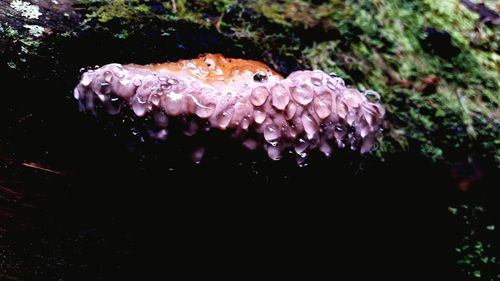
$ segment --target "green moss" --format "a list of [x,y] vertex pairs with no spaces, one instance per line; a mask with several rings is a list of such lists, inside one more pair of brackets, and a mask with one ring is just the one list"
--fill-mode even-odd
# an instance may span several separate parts
[[[350,84],[361,89],[373,89],[381,93],[388,112],[385,124],[385,137],[376,153],[380,156],[410,150],[417,151],[434,160],[462,161],[470,156],[494,160],[500,166],[500,152],[497,137],[500,133],[500,93],[500,73],[498,69],[500,57],[497,52],[499,43],[498,29],[482,26],[480,35],[475,27],[478,16],[464,7],[459,0],[434,1],[430,0],[393,0],[347,1],[333,0],[319,4],[315,1],[295,0],[273,1],[269,0],[247,1],[226,0],[210,1],[192,1],[182,0],[161,2],[166,12],[158,14],[153,11],[147,1],[127,1],[119,0],[106,2],[81,0],[87,7],[86,23],[97,22],[97,28],[109,29],[117,38],[125,39],[131,34],[142,31],[145,25],[150,25],[154,21],[162,35],[167,36],[176,31],[168,23],[188,23],[196,25],[203,29],[213,29],[232,41],[243,50],[254,49],[270,65],[281,71],[292,71],[286,66],[320,69],[340,75]],[[448,32],[452,43],[459,51],[455,57],[444,59],[423,49],[422,41],[426,39],[425,29],[429,27]],[[425,82],[428,77],[437,77],[437,85],[431,86]]]

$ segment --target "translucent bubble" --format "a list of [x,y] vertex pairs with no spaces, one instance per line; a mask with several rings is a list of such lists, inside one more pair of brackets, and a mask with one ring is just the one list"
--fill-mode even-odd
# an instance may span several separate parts
[[303,84],[295,87],[291,89],[292,95],[292,96],[296,102],[302,105],[306,105],[310,103],[313,99],[313,91],[311,87],[307,85]]
[[283,85],[279,84],[278,84],[271,88],[272,100],[271,102],[274,107],[280,110],[284,110],[285,108],[288,104],[290,100],[290,97],[288,91]]
[[261,86],[254,89],[251,94],[250,99],[251,103],[255,106],[261,106],[266,100],[269,94],[268,90],[264,87]]
[[264,137],[267,142],[272,143],[279,139],[281,136],[281,132],[277,125],[273,123],[272,123],[268,125],[267,125],[264,130]]

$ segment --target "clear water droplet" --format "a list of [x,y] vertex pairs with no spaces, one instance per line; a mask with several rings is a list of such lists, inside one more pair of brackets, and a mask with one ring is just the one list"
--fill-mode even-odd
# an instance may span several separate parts
[[104,80],[109,83],[112,80],[113,76],[112,72],[108,70],[106,70],[105,72],[104,70],[103,76]]
[[295,103],[291,102],[290,102],[287,107],[285,112],[285,116],[286,120],[290,120],[294,117],[297,110],[297,105]]
[[301,154],[305,152],[308,148],[309,146],[309,142],[305,139],[301,137],[299,138],[298,138],[294,145],[294,150],[296,154]]
[[316,86],[320,86],[322,83],[323,77],[323,73],[318,71],[314,71],[311,75],[311,83]]
[[111,71],[119,78],[123,78],[125,75],[125,71],[121,65],[117,64],[114,64],[110,66]]
[[291,93],[292,91],[292,96],[296,102],[302,105],[306,105],[310,103],[313,99],[313,91],[311,87],[305,84],[302,84],[292,88]]
[[142,84],[142,80],[138,78],[136,78],[133,83],[134,85],[134,86],[138,87]]
[[256,109],[254,112],[254,119],[257,124],[262,124],[267,117],[267,114],[263,111],[259,109]]
[[93,79],[93,76],[87,72],[82,75],[81,84],[86,87],[89,86]]
[[222,111],[216,116],[216,120],[219,127],[224,129],[225,128],[228,126],[232,118],[234,111],[235,111],[233,106],[228,106],[227,108]]
[[312,139],[314,135],[317,131],[318,130],[318,126],[313,118],[309,113],[305,112],[306,113],[302,114],[301,119],[304,129],[307,135],[308,139]]
[[266,147],[266,149],[268,156],[271,160],[277,161],[281,159],[282,157],[282,149],[280,146],[276,145],[270,145]]
[[205,151],[205,147],[200,147],[202,146],[198,147],[191,153],[191,158],[194,163],[199,164],[200,164],[203,158]]
[[272,123],[268,125],[267,125],[264,130],[264,137],[267,142],[272,143],[277,141],[281,136],[281,132],[277,125],[273,123]]
[[271,88],[271,96],[272,94],[271,101],[272,105],[279,110],[284,110],[288,104],[290,100],[290,97],[288,91],[283,85],[279,84],[277,84]]
[[371,90],[368,90],[363,93],[366,97],[370,99],[370,98],[374,100],[375,102],[379,102],[381,99],[381,97],[379,93],[375,91]]
[[331,113],[332,102],[332,98],[330,94],[326,94],[322,95],[315,98],[313,103],[314,109],[316,113],[320,119],[324,119],[328,117]]
[[251,103],[255,106],[261,106],[266,100],[269,94],[268,90],[264,87],[261,86],[254,89],[251,94],[250,99]]

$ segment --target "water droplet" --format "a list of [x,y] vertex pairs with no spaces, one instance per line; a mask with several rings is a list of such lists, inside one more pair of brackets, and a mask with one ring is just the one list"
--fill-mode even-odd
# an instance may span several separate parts
[[109,97],[111,98],[105,100],[104,102],[104,106],[108,114],[113,115],[114,115],[118,114],[121,110],[122,103],[120,99],[117,97],[113,95]]
[[332,153],[333,150],[330,144],[327,143],[326,140],[322,140],[319,145],[319,149],[326,157],[330,157]]
[[133,83],[134,85],[134,86],[138,87],[142,84],[142,80],[138,78],[136,78]]
[[197,100],[194,96],[190,95],[195,106],[195,108],[194,113],[201,118],[206,118],[210,117],[214,113],[216,105],[215,104],[210,102],[205,104],[203,104]]
[[200,164],[205,152],[205,148],[200,146],[201,147],[197,147],[191,154],[191,158],[194,163],[199,164]]
[[288,91],[283,85],[279,84],[277,84],[271,88],[272,98],[272,105],[276,108],[283,111],[288,104],[290,100],[290,97]]
[[125,75],[125,71],[121,65],[117,64],[114,64],[110,66],[111,71],[119,78],[123,78]]
[[145,105],[138,102],[134,102],[133,104],[132,102],[132,108],[134,112],[137,116],[142,116],[144,115],[146,111],[146,107]]
[[244,140],[242,144],[243,144],[243,146],[250,150],[255,150],[258,146],[258,142],[253,139],[248,139]]
[[79,72],[80,74],[85,72],[86,68],[80,68]]
[[225,128],[228,126],[232,118],[234,111],[234,107],[232,106],[230,106],[228,107],[217,115],[216,120],[219,127],[224,129]]
[[343,100],[346,105],[353,108],[358,108],[361,102],[360,97],[357,96],[353,93],[349,93],[344,96],[342,100]]
[[337,99],[337,112],[338,116],[344,119],[345,119],[346,116],[348,111],[348,107],[347,106],[344,102]]
[[75,99],[79,99],[80,98],[80,94],[78,89],[76,87],[73,92],[73,95]]
[[327,83],[327,87],[332,90],[337,90],[341,88],[345,88],[345,83],[343,79],[339,77],[333,77],[335,78],[328,79]]
[[161,129],[157,131],[155,131],[151,130],[149,135],[153,138],[159,140],[166,140],[168,136],[168,131],[165,129]]
[[108,71],[104,71],[103,76],[104,80],[109,83],[109,81],[110,83],[113,77],[113,75],[111,71],[107,70]]
[[263,123],[267,116],[266,113],[261,110],[257,109],[254,112],[254,119],[256,123],[261,124]]
[[156,112],[155,113],[153,117],[155,122],[155,123],[158,127],[165,128],[168,126],[168,118],[166,114],[162,111],[158,111]]
[[305,153],[309,146],[309,142],[305,139],[301,137],[295,142],[294,146],[294,150],[296,154],[300,154]]
[[348,125],[353,125],[358,120],[358,116],[357,113],[351,112],[349,112],[346,119]]
[[295,87],[291,89],[292,95],[292,96],[296,102],[302,105],[306,105],[310,103],[312,101],[313,97],[313,91],[311,87],[307,85],[303,84]]
[[264,137],[267,142],[272,143],[277,141],[281,136],[281,132],[277,125],[273,123],[272,123],[268,125],[267,125],[264,130]]
[[145,104],[147,101],[147,96],[144,96],[140,94],[138,94],[137,93],[136,98],[138,102],[138,103],[143,104]]
[[308,157],[307,153],[303,153],[301,154],[297,154],[296,159],[297,165],[302,168],[302,167],[306,167],[308,165],[307,161],[307,157]]
[[240,126],[243,130],[247,130],[250,124],[250,122],[251,122],[249,118],[245,117],[244,117],[241,122],[240,125]]
[[320,86],[322,83],[323,77],[323,73],[318,71],[314,71],[311,75],[311,83],[316,86]]
[[307,135],[308,139],[312,139],[314,135],[318,129],[318,126],[313,118],[310,114],[306,112],[307,113],[302,114],[301,119],[304,129]]
[[320,119],[324,119],[328,117],[331,113],[332,99],[331,95],[327,93],[327,94],[322,95],[315,98],[313,104],[316,113]]
[[379,102],[381,98],[380,94],[377,92],[372,90],[368,90],[363,93],[367,98],[373,97],[376,102]]
[[287,107],[285,113],[286,120],[289,120],[293,118],[297,110],[297,105],[295,103],[291,102],[290,102]]
[[198,125],[196,121],[194,120],[190,120],[192,121],[189,121],[186,127],[183,131],[184,134],[188,136],[191,136],[195,135],[198,129]]
[[82,75],[81,84],[86,87],[89,86],[93,79],[93,76],[87,72]]
[[276,161],[281,159],[282,157],[282,150],[280,146],[274,145],[268,145],[266,148],[267,153],[269,158],[272,160]]
[[261,86],[256,88],[252,91],[250,98],[251,103],[255,106],[261,106],[266,100],[269,94],[268,90],[264,87]]
[[151,97],[151,103],[155,105],[156,106],[158,106],[160,102],[160,95],[155,93],[156,94],[152,94]]

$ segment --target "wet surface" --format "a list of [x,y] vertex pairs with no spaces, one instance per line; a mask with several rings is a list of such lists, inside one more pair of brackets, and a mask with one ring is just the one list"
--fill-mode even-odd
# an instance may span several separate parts
[[[167,59],[173,60],[209,51],[234,56],[239,50],[229,49],[210,34],[197,34],[158,45],[149,45],[148,52],[140,51],[144,44],[96,37],[60,43],[57,63],[51,64],[50,56],[31,65],[28,73],[35,74],[28,79],[17,73],[3,69],[1,75],[13,86],[12,91],[4,91],[0,109],[0,189],[0,279],[13,280],[97,280],[124,279],[141,280],[158,274],[162,276],[198,274],[234,277],[244,275],[263,276],[259,271],[273,270],[277,276],[305,274],[308,278],[318,273],[348,280],[364,280],[376,278],[403,280],[432,276],[436,279],[462,280],[462,276],[455,264],[454,248],[459,239],[460,227],[450,218],[447,207],[452,204],[476,200],[493,213],[499,210],[491,191],[498,178],[488,167],[484,169],[482,179],[474,184],[467,196],[458,190],[446,167],[430,163],[418,156],[410,154],[389,158],[382,162],[341,151],[330,160],[318,154],[311,155],[307,166],[299,168],[293,158],[273,162],[265,154],[246,151],[238,142],[218,133],[201,138],[190,138],[175,130],[164,143],[141,137],[147,123],[122,117],[96,116],[80,113],[72,94],[81,67],[115,61],[145,63]],[[193,164],[190,155],[201,143],[207,148],[201,164]],[[100,46],[91,61],[85,61],[80,51],[90,49]]]

